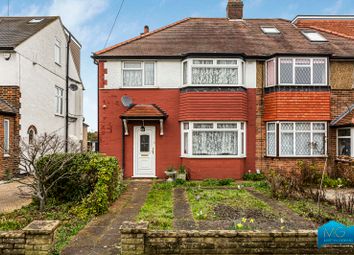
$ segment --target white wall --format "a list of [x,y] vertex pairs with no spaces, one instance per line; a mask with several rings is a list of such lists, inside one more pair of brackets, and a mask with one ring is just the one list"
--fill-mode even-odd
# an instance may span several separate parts
[[19,58],[18,54],[14,53],[11,53],[11,56],[9,60],[5,60],[4,54],[0,52],[0,86],[20,85],[19,84]]
[[[182,85],[182,60],[156,60],[156,87],[161,88],[180,88]],[[107,70],[107,74],[105,74],[105,79],[107,80],[107,84],[104,88],[111,89],[122,88],[122,60],[109,60],[103,64]],[[256,88],[256,61],[252,60],[250,61],[246,61],[246,66],[245,88]]]
[[[181,60],[156,60],[156,87],[163,88],[178,88],[182,82],[181,79]],[[114,60],[105,62],[105,68],[107,69],[107,73],[104,78],[107,80],[107,86],[105,87],[110,89],[115,88],[122,88],[122,61],[118,60]]]
[[[65,120],[64,116],[58,116],[55,112],[56,108],[55,99],[56,91],[55,86],[62,87],[65,91],[66,83],[66,40],[64,31],[58,19],[20,45],[15,49],[19,55],[20,66],[19,71],[19,81],[21,92],[21,107],[20,111],[21,117],[21,129],[20,134],[23,138],[27,137],[27,131],[30,125],[34,125],[37,129],[39,133],[50,133],[55,132],[63,136],[65,135]],[[82,123],[83,119],[82,106],[82,86],[79,84],[79,90],[75,92],[69,92],[69,113],[78,117],[77,122],[69,122],[69,136],[78,141],[82,139]],[[56,64],[54,60],[54,45],[57,38],[61,43],[61,65]],[[75,80],[79,81],[80,79],[72,58],[70,55],[69,70],[70,77]],[[64,115],[65,113],[65,101],[64,103]]]

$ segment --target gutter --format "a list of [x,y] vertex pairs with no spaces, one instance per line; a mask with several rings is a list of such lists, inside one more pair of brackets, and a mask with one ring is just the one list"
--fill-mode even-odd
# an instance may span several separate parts
[[69,33],[69,38],[67,42],[66,61],[66,105],[65,124],[65,151],[67,154],[68,150],[69,134],[69,64],[70,44],[72,37],[71,38],[71,33]]

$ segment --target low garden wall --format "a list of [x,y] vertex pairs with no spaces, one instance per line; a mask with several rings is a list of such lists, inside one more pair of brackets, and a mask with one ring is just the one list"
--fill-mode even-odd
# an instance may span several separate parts
[[244,232],[223,230],[199,231],[195,230],[173,231],[154,231],[148,230],[148,223],[144,222],[137,223],[131,222],[124,222],[121,228],[121,255],[164,254],[354,254],[354,247],[341,247],[323,248],[319,250],[317,247],[317,231],[313,230],[309,230],[288,232],[269,232],[247,231]]
[[49,255],[51,250],[54,239],[54,235],[55,231],[59,225],[59,221],[34,221],[22,230],[16,231],[0,231],[0,254],[12,254],[35,255]]

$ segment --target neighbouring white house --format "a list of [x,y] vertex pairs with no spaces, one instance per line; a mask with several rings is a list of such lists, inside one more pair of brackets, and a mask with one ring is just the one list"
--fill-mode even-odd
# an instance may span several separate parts
[[19,138],[26,139],[30,143],[34,136],[46,133],[49,134],[54,133],[78,143],[82,143],[83,137],[83,92],[84,88],[80,75],[80,57],[81,45],[65,27],[59,17],[0,17],[0,143],[4,149],[0,154],[0,179],[10,172],[15,171],[18,165],[18,160],[12,151]]

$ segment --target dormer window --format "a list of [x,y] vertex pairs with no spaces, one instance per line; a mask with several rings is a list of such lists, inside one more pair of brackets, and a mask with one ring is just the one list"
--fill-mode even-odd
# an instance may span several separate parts
[[189,59],[183,62],[183,85],[209,86],[214,85],[220,86],[241,85],[243,84],[243,73],[244,65],[242,60],[238,59]]
[[35,18],[31,19],[28,23],[32,24],[36,24],[41,22],[45,19],[43,18]]
[[316,31],[302,31],[303,35],[309,40],[312,42],[327,42],[327,39],[319,33]]
[[274,58],[266,62],[266,72],[267,76],[266,81],[266,87],[277,85],[302,85],[300,86],[309,85],[316,85],[322,86],[327,85],[327,62],[328,62],[327,58],[322,58],[318,57],[314,58],[302,57],[295,58],[291,57],[282,57],[278,58]]
[[272,26],[261,26],[261,31],[262,29],[263,33],[268,34],[280,34],[280,32],[276,27]]

